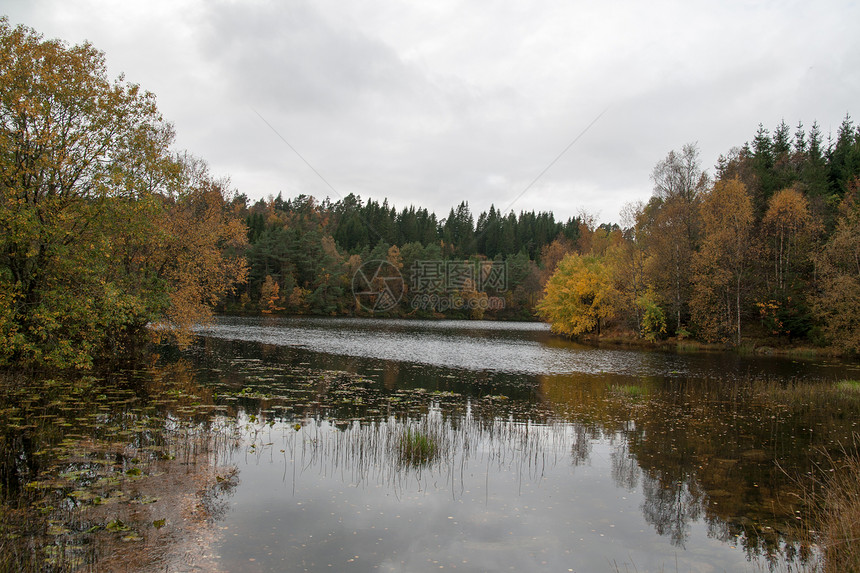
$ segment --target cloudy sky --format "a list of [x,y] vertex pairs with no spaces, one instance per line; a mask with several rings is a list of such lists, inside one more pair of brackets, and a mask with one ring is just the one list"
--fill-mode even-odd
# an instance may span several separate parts
[[450,206],[466,199],[476,214],[493,203],[504,210],[551,210],[563,218],[585,209],[604,221],[616,221],[623,203],[650,197],[649,175],[655,163],[687,142],[698,142],[703,166],[711,172],[720,154],[753,138],[759,122],[771,130],[783,119],[792,126],[817,120],[825,134],[835,132],[846,112],[860,118],[860,5],[855,2],[718,2],[672,1],[583,2],[566,0],[492,1],[422,0],[396,3],[377,0],[182,1],[178,0],[2,0],[0,10],[15,24],[23,23],[46,35],[77,43],[87,40],[106,53],[109,69],[157,94],[161,112],[177,127],[177,145],[207,160],[216,175],[229,175],[237,189],[254,199],[278,194],[339,198],[351,192],[402,206],[426,206],[444,218]]

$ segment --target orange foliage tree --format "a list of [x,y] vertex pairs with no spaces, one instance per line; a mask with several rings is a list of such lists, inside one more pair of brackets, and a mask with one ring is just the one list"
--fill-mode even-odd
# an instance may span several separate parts
[[70,47],[59,41],[45,40],[33,30],[22,26],[13,28],[4,17],[0,22],[0,343],[0,362],[52,367],[88,367],[96,355],[118,353],[151,323],[161,322],[185,340],[192,324],[208,315],[208,307],[244,277],[244,262],[239,251],[245,239],[244,227],[231,210],[226,183],[212,180],[201,161],[170,152],[174,129],[159,115],[153,95],[122,79],[108,80],[103,54],[88,44]]
[[821,253],[815,258],[821,272],[821,292],[815,299],[813,307],[820,320],[824,323],[825,332],[832,344],[848,352],[860,353],[860,178],[856,178],[849,185],[849,190],[841,202],[835,230]]

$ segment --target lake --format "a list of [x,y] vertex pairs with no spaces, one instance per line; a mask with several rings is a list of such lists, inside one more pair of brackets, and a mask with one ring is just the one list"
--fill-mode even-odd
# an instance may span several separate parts
[[[243,443],[254,445],[252,454],[242,447],[224,463],[238,466],[241,482],[232,495],[217,553],[226,570],[353,570],[357,571],[502,570],[756,570],[769,555],[777,558],[800,507],[791,474],[809,472],[818,447],[851,442],[857,403],[835,404],[833,413],[819,411],[780,392],[791,381],[826,384],[857,375],[857,369],[837,362],[740,357],[731,353],[683,354],[586,348],[552,336],[545,324],[480,322],[337,319],[223,319],[208,330],[202,361],[210,360],[211,382],[236,387],[235,373],[225,376],[225,361],[242,359],[244,384],[274,395],[295,389],[289,376],[292,367],[351,372],[362,381],[321,388],[288,402],[288,411],[257,409],[258,422],[243,433]],[[405,464],[399,459],[396,438],[412,427],[436,435],[442,451],[424,464]],[[270,418],[278,423],[261,433],[258,426]]]
[[[178,354],[168,349],[148,367],[119,376],[118,390],[99,379],[73,385],[82,398],[79,409],[52,397],[50,388],[39,397],[12,393],[25,405],[7,410],[7,444],[21,431],[26,433],[35,469],[3,470],[28,488],[30,506],[42,508],[52,547],[103,547],[74,563],[99,569],[110,556],[146,570],[294,571],[753,571],[817,561],[815,548],[797,542],[808,527],[803,480],[850,443],[860,416],[860,393],[835,390],[839,380],[860,378],[858,364],[829,360],[799,360],[720,353],[676,353],[588,348],[551,335],[545,324],[462,321],[223,317],[202,331],[195,346]],[[25,424],[19,412],[38,410],[45,423]]]

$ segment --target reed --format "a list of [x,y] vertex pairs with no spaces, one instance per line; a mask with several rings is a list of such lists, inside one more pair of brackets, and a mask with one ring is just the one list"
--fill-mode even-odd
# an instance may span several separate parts
[[813,497],[816,509],[814,514],[820,543],[824,548],[825,564],[825,573],[833,572],[860,571],[860,435],[855,434],[852,446],[844,449],[844,455],[821,480],[821,487]]
[[439,447],[436,440],[428,433],[419,429],[408,428],[400,435],[399,446],[399,455],[401,463],[408,465],[418,466],[428,464],[438,456],[439,452]]
[[846,392],[856,392],[860,393],[860,380],[850,380],[846,379],[841,381],[837,383],[836,387],[840,390]]

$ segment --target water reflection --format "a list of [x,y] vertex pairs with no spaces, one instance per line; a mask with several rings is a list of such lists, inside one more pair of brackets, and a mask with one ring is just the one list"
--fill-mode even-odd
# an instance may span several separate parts
[[561,416],[597,425],[620,436],[620,446],[612,453],[612,477],[619,486],[631,490],[641,483],[643,517],[659,534],[668,536],[677,547],[686,547],[698,519],[707,522],[709,537],[725,542],[741,544],[749,555],[774,556],[797,548],[784,546],[785,538],[795,538],[802,531],[805,508],[800,502],[803,496],[801,476],[810,474],[819,463],[823,465],[828,451],[838,456],[842,444],[849,443],[860,414],[860,399],[825,383],[712,380],[642,380],[634,385],[631,380],[548,376],[541,378],[542,395]]
[[575,373],[592,374],[607,373],[630,376],[712,376],[715,372],[725,377],[813,375],[818,378],[833,377],[844,373],[849,365],[824,361],[799,362],[795,360],[763,357],[742,357],[732,353],[686,354],[591,348],[552,336],[547,325],[540,323],[503,323],[487,321],[448,321],[262,317],[254,318],[222,317],[213,325],[201,330],[201,334],[220,339],[261,343],[267,346],[324,354],[333,357],[345,357],[499,373],[538,375]]
[[[428,404],[427,412],[416,417],[392,415],[382,420],[343,421],[318,418],[305,418],[300,422],[254,416],[254,422],[246,415],[240,415],[239,424],[245,429],[245,460],[257,464],[264,460],[272,463],[276,457],[287,462],[282,476],[292,495],[299,495],[317,489],[314,481],[296,481],[312,468],[314,476],[336,479],[357,488],[379,488],[396,497],[405,497],[413,490],[440,489],[449,491],[453,500],[460,500],[477,485],[467,478],[478,471],[483,481],[489,473],[514,475],[518,484],[539,482],[550,468],[567,462],[566,450],[581,428],[567,424],[534,424],[508,419],[475,417],[469,410],[464,415],[447,416],[436,402]],[[422,458],[410,458],[405,454],[404,441],[415,434],[433,443],[433,455]]]
[[[767,361],[609,351],[603,356],[547,337],[542,326],[436,325],[419,333],[414,323],[386,322],[380,333],[371,321],[311,321],[299,325],[300,336],[276,320],[274,338],[304,340],[290,346],[207,337],[177,361],[160,362],[113,386],[97,379],[18,398],[13,410],[4,410],[0,474],[8,501],[32,482],[42,483],[37,505],[48,512],[31,536],[51,544],[50,527],[62,539],[89,539],[88,527],[111,523],[104,511],[122,507],[139,520],[145,547],[170,547],[165,530],[179,537],[189,509],[203,508],[188,533],[203,539],[208,569],[268,571],[303,570],[438,570],[439,566],[470,570],[575,570],[756,569],[748,560],[810,557],[810,552],[795,543],[797,526],[806,526],[796,476],[803,475],[850,437],[860,416],[858,396],[837,393],[825,379],[835,364],[776,362],[767,377],[739,374],[765,368]],[[485,353],[467,369],[407,359],[412,337],[444,348],[470,338]],[[357,343],[374,336],[393,344],[394,360],[362,352],[323,353],[301,346],[314,337]],[[588,369],[554,373],[546,349],[570,365],[580,360]],[[74,493],[98,482],[97,496],[119,499],[103,506]],[[773,374],[784,367],[822,381],[801,383]],[[31,428],[21,421],[24,410],[45,416]],[[618,369],[598,374],[591,366],[618,359]],[[153,526],[169,508],[176,510],[163,529]],[[131,490],[135,504],[110,492]],[[117,555],[135,564],[128,544]],[[88,518],[67,510],[85,506]],[[427,454],[407,455],[407,446]],[[174,474],[180,459],[186,473]],[[111,485],[111,476],[129,487]],[[138,467],[147,480],[135,479]]]
[[638,464],[635,456],[630,453],[627,441],[622,439],[615,449],[611,452],[611,475],[614,482],[621,488],[632,491],[637,489],[642,475],[642,471]]
[[[349,357],[356,387],[361,386],[362,409],[343,410],[341,397],[347,389],[337,385],[315,386],[312,399],[297,399],[287,416],[269,409],[277,423],[302,420],[317,457],[287,458],[274,471],[243,467],[243,479],[279,488],[265,476],[297,476],[298,481],[283,482],[304,516],[325,521],[361,504],[350,493],[358,488],[366,509],[388,506],[391,496],[400,504],[389,510],[423,519],[423,534],[438,538],[447,523],[437,516],[430,520],[419,508],[428,503],[442,512],[482,515],[490,522],[503,518],[507,531],[493,538],[498,559],[491,568],[505,568],[516,548],[505,545],[506,535],[530,537],[520,526],[523,505],[539,509],[543,561],[561,567],[572,563],[563,557],[573,541],[581,540],[579,559],[600,570],[618,549],[599,536],[636,549],[627,562],[641,570],[657,569],[675,560],[697,570],[714,561],[738,570],[757,556],[778,560],[799,548],[785,543],[795,537],[799,490],[793,476],[809,471],[818,459],[817,447],[832,450],[852,432],[850,421],[860,414],[856,398],[832,394],[825,383],[811,384],[750,380],[584,374],[536,376],[432,367]],[[417,467],[398,463],[396,443],[404,428],[434,428],[444,455]],[[277,376],[284,362],[312,364],[316,356],[299,348],[267,348],[264,359],[253,363],[254,376],[275,395],[284,389]],[[226,352],[254,356],[256,345],[208,339],[206,358]],[[402,553],[381,539],[377,564]],[[384,510],[378,522],[389,530],[416,525],[392,521]],[[433,568],[428,563],[399,559],[393,565],[419,570]],[[445,559],[471,550],[450,539]],[[343,358],[317,354],[316,361],[329,365]],[[462,535],[486,539],[476,526]],[[235,517],[251,499],[239,501],[231,514]],[[284,506],[280,520],[294,513]]]

